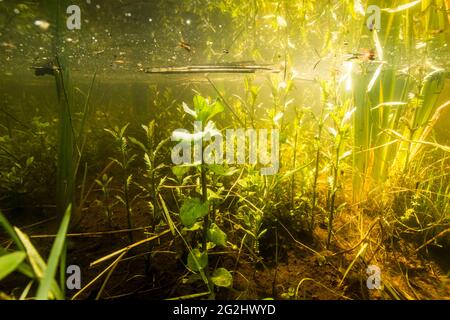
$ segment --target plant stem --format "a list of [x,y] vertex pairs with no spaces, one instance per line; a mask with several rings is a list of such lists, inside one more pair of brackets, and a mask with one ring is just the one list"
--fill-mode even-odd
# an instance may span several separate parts
[[319,172],[320,153],[321,151],[320,141],[322,133],[323,125],[324,109],[322,108],[319,125],[318,131],[317,142],[316,158],[313,188],[312,203],[310,216],[310,230],[313,231],[315,226],[315,219],[314,212],[316,207],[317,189],[317,184]]
[[[123,180],[124,188],[124,197],[127,215],[127,225],[130,230],[134,227],[132,227],[131,214],[131,210],[129,200],[128,176],[127,164],[128,160],[127,153],[125,149],[122,149],[122,158],[124,166],[124,182]],[[129,237],[130,242],[133,242],[133,235],[131,230],[128,235]]]
[[[203,203],[206,203],[208,201],[207,188],[206,165],[204,161],[204,157],[202,152],[201,175],[202,200]],[[207,232],[209,228],[210,223],[209,214],[209,207],[208,212],[204,218],[203,225],[203,232],[202,247],[203,251],[207,252]],[[210,292],[209,300],[215,299],[214,288],[214,284],[211,282],[209,269],[208,265],[205,269],[205,273],[208,280],[208,288]]]
[[336,152],[335,156],[336,156],[335,160],[333,176],[333,181],[331,193],[330,208],[329,207],[328,227],[327,248],[328,250],[331,242],[332,230],[332,225],[334,216],[335,198],[338,184],[337,183],[339,171],[340,160],[339,158],[341,146],[343,138],[339,132],[340,137],[338,135],[339,142],[336,148],[335,152]]

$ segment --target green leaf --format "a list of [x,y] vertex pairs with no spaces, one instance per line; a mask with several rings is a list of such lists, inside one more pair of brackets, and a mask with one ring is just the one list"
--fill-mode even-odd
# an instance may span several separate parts
[[202,253],[199,249],[193,249],[189,254],[187,260],[187,264],[189,268],[193,271],[199,271],[203,269],[207,266],[208,262],[208,256],[206,252]]
[[127,124],[123,126],[120,130],[120,136],[123,137],[127,129],[130,124],[131,123],[127,123]]
[[224,246],[226,246],[227,238],[227,237],[226,233],[221,230],[214,222],[209,229],[207,231],[207,239],[217,245]]
[[207,109],[208,105],[206,99],[200,95],[196,95],[193,99],[194,106],[195,112],[197,115],[196,119],[200,121],[206,120],[207,116]]
[[198,222],[189,227],[184,227],[182,230],[191,232],[199,230],[202,228],[202,224]]
[[221,102],[219,101],[217,101],[215,102],[209,106],[208,115],[207,121],[208,120],[214,117],[215,115],[224,111],[224,108]]
[[174,175],[179,179],[183,176],[190,170],[191,166],[175,166],[171,168]]
[[60,258],[63,250],[66,237],[67,230],[69,225],[72,207],[70,203],[65,212],[60,226],[52,247],[46,268],[38,288],[36,299],[41,300],[47,300],[51,289],[52,282],[54,279],[57,267],[60,261]]
[[240,171],[234,167],[227,168],[224,166],[222,165],[212,164],[207,167],[215,174],[221,176],[231,176],[237,172]]
[[210,119],[217,114],[223,111],[224,109],[223,105],[219,102],[217,101],[213,103],[208,103],[208,101],[203,97],[199,95],[196,95],[193,100],[195,112],[197,115],[196,119],[205,122]]
[[149,152],[148,151],[146,147],[143,143],[137,140],[136,138],[132,137],[128,137],[129,141],[140,148],[141,149],[145,152]]
[[0,280],[1,280],[18,268],[18,267],[22,262],[25,259],[26,255],[24,252],[18,251],[16,252],[10,253],[0,257]]
[[27,167],[31,166],[34,161],[34,157],[29,157],[26,161],[26,165]]
[[[42,279],[44,274],[47,267],[45,262],[42,258],[39,253],[30,241],[29,237],[16,227],[14,227],[14,230],[24,247],[27,255],[27,259],[32,267],[28,269],[28,265],[24,264],[21,265],[22,273],[29,276],[29,274],[34,274],[34,277],[40,280]],[[51,287],[51,297],[58,299],[63,299],[62,293],[57,284],[53,279]]]
[[[213,201],[214,199],[219,200],[223,200],[223,197],[221,196],[220,195],[209,188],[207,189],[207,193],[209,201]],[[220,193],[220,190],[219,191]]]
[[[15,269],[19,272],[30,278],[34,278],[34,274],[32,268],[28,265],[26,261],[23,262]],[[10,253],[9,251],[8,251],[4,248],[0,246],[0,256],[3,256]]]
[[15,232],[19,238],[25,249],[26,254],[32,268],[37,278],[41,278],[46,267],[45,261],[44,261],[39,253],[30,241],[29,237],[16,227],[14,227]]
[[184,226],[189,227],[193,225],[198,219],[203,217],[207,215],[209,210],[209,202],[202,203],[200,199],[196,198],[192,198],[185,201],[182,206],[180,210],[180,219]]
[[227,269],[223,268],[220,268],[216,269],[211,277],[211,281],[217,286],[222,287],[230,287],[233,283],[233,278],[231,274]]

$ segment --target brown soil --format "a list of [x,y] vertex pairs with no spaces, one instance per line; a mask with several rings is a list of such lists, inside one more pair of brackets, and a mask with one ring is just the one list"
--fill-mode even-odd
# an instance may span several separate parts
[[[217,299],[260,299],[264,298],[295,299],[450,299],[450,283],[446,274],[445,265],[416,253],[412,244],[402,240],[382,239],[381,243],[373,244],[374,250],[365,252],[364,261],[359,257],[341,284],[344,273],[355,257],[359,248],[344,253],[340,252],[357,244],[359,240],[350,238],[348,216],[336,220],[337,230],[334,246],[328,251],[323,249],[327,233],[324,227],[317,227],[312,238],[294,230],[287,232],[281,224],[277,228],[278,240],[273,239],[273,233],[260,244],[261,260],[244,249],[239,253],[238,249],[228,248],[210,256],[210,267],[219,266],[233,271],[234,283],[232,288],[219,288],[216,295]],[[122,260],[114,271],[102,294],[102,299],[124,298],[129,299],[161,299],[185,296],[207,291],[202,281],[189,282],[190,274],[183,264],[186,259],[186,252],[181,241],[168,233],[160,238],[131,250]],[[101,210],[97,207],[91,207],[85,212],[86,216],[77,230],[70,231],[83,234],[68,237],[68,264],[80,265],[82,272],[82,288],[86,285],[115,260],[111,259],[93,267],[89,267],[92,262],[128,245],[128,232],[99,235],[91,233],[111,231]],[[53,239],[38,237],[49,233],[48,222],[24,229],[43,256],[47,256]],[[381,267],[384,290],[367,290],[365,269],[369,263]],[[17,294],[13,288],[23,288],[26,283],[22,277],[16,275],[1,282],[0,291]],[[77,298],[83,299],[94,299],[105,278],[104,275]],[[134,212],[133,220],[134,226],[145,226],[151,224],[146,209]],[[126,227],[125,215],[116,213],[114,222],[118,231]],[[146,238],[144,229],[133,232],[134,242]],[[441,253],[437,255],[442,262],[449,260]],[[272,248],[277,241],[278,249]],[[76,293],[68,291],[69,297]],[[374,228],[373,235],[380,231]],[[118,220],[118,215],[124,219]],[[2,240],[2,245],[8,244]]]

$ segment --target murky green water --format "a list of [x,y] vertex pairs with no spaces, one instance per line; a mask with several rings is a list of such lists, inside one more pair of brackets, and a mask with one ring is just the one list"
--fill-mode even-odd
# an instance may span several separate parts
[[[375,247],[390,237],[403,237],[421,249],[435,243],[448,249],[447,231],[450,219],[449,155],[450,145],[450,18],[448,1],[397,1],[139,0],[20,1],[0,0],[0,208],[14,224],[23,227],[53,218],[55,223],[30,232],[55,232],[65,210],[71,204],[72,225],[82,232],[106,232],[108,238],[92,250],[92,243],[81,237],[73,242],[68,261],[86,266],[110,251],[163,232],[172,236],[148,249],[174,255],[157,262],[148,260],[148,253],[138,248],[137,273],[154,272],[153,279],[181,279],[170,292],[163,288],[150,296],[163,298],[201,292],[229,299],[241,297],[260,298],[275,287],[267,278],[262,291],[243,289],[216,291],[217,269],[229,285],[240,269],[250,280],[260,263],[276,274],[280,265],[284,292],[273,292],[274,298],[292,298],[292,290],[298,283],[295,264],[303,263],[304,278],[320,276],[325,288],[343,282],[352,267],[355,279],[365,272],[366,264],[377,261],[390,271],[389,256],[398,249]],[[261,163],[251,159],[252,142],[244,142],[242,150],[250,152],[241,163],[206,163],[202,154],[200,163],[183,166],[173,164],[173,131],[182,128],[193,132],[196,120],[219,131],[254,128],[279,132],[279,171],[270,176],[259,175]],[[338,289],[338,298],[393,298],[392,292],[370,293],[347,286]],[[438,275],[418,268],[419,279],[430,277],[436,292],[419,292],[425,297],[445,296]],[[368,24],[371,4],[379,8],[379,30]],[[309,243],[299,260],[292,239],[298,236]],[[332,270],[328,261],[343,252],[350,253]],[[321,298],[330,298],[330,290],[318,293]],[[330,280],[333,271],[349,269]],[[363,261],[367,249],[374,261]],[[201,290],[189,283],[199,279]],[[192,263],[194,254],[203,265]],[[199,277],[187,280],[186,272]],[[97,275],[89,269],[89,280]],[[193,133],[187,142],[196,141]],[[130,272],[131,280],[140,278]],[[43,240],[44,251],[50,245]]]

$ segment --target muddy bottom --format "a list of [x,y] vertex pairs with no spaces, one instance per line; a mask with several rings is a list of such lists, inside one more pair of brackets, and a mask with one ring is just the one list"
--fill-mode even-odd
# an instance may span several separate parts
[[[253,251],[239,243],[210,254],[209,268],[224,267],[233,273],[233,286],[229,288],[216,288],[215,298],[227,300],[242,299],[311,299],[315,300],[344,299],[449,299],[450,285],[445,273],[448,262],[447,253],[432,248],[430,255],[425,252],[415,253],[414,245],[403,240],[394,242],[385,241],[374,248],[374,252],[366,252],[365,257],[357,256],[359,247],[341,247],[337,244],[352,240],[347,232],[337,233],[334,245],[328,250],[324,250],[327,231],[323,226],[317,227],[313,235],[290,229],[281,223],[273,227],[278,232],[268,232],[268,236],[260,241],[258,251]],[[187,252],[181,239],[168,232],[153,240],[129,250],[109,274],[110,270],[105,271],[119,255],[92,266],[95,261],[127,246],[130,242],[125,219],[114,219],[113,231],[102,213],[95,208],[90,208],[80,226],[68,236],[67,265],[75,264],[81,268],[82,290],[67,290],[67,296],[79,299],[128,299],[207,298],[207,288],[202,281],[185,267]],[[21,225],[43,257],[48,256],[53,238],[49,229],[54,219],[39,214],[40,221],[27,217],[28,226]],[[0,290],[16,296],[27,282],[25,278],[15,274],[1,282]],[[381,270],[382,288],[370,290],[367,284],[368,275],[366,271],[368,263],[378,265]],[[144,210],[137,210],[132,218],[134,226],[150,226],[151,219]],[[133,244],[154,235],[149,233],[151,227],[144,227],[132,232]],[[163,233],[168,227],[160,227],[154,234]],[[101,286],[105,287],[98,296]],[[10,244],[4,240],[1,245]]]

